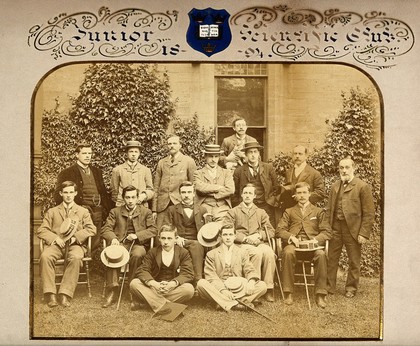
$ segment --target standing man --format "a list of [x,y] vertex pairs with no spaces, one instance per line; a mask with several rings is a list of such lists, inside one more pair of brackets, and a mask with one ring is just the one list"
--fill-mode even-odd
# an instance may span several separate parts
[[179,193],[179,187],[182,182],[187,180],[192,182],[194,177],[194,173],[196,170],[196,165],[194,161],[191,157],[187,156],[180,152],[181,146],[179,137],[175,135],[170,135],[167,140],[167,144],[169,149],[169,155],[158,162],[154,182],[154,187],[155,193],[152,206],[153,216],[156,221],[159,230],[163,222],[166,210],[171,205],[178,204],[181,200]]
[[194,277],[192,261],[188,251],[175,244],[176,238],[176,231],[175,227],[167,225],[163,225],[160,231],[160,245],[150,250],[144,259],[142,265],[136,270],[135,277],[130,284],[130,292],[135,300],[132,305],[132,311],[139,308],[139,301],[143,301],[147,302],[154,312],[158,311],[168,302],[174,302],[183,303],[191,299],[194,294],[194,289],[191,283]]
[[246,142],[254,142],[258,140],[246,134],[247,126],[245,119],[241,118],[238,118],[233,121],[232,126],[235,133],[232,135],[223,139],[221,147],[223,153],[220,159],[220,164],[228,169],[234,170],[237,166],[241,166],[242,164],[246,162],[246,157],[242,150]]
[[[57,292],[55,281],[55,265],[56,261],[64,257],[65,261],[65,267],[61,283],[58,292],[61,296],[61,304],[66,307],[70,306],[70,300],[73,296],[78,280],[83,258],[87,248],[85,243],[88,237],[95,235],[97,231],[88,210],[76,204],[74,201],[77,194],[77,185],[71,181],[65,181],[61,183],[58,192],[63,201],[59,205],[48,210],[45,215],[42,223],[36,232],[37,236],[46,243],[44,250],[41,254],[40,259],[40,268],[43,291],[47,303],[49,307],[54,307],[58,305],[56,296]],[[63,229],[62,225],[65,221],[70,223],[70,227]]]
[[[150,209],[138,204],[139,196],[139,192],[134,186],[130,185],[123,189],[122,194],[125,204],[122,206],[112,209],[104,225],[101,230],[101,235],[106,241],[108,245],[122,245],[129,249],[132,245],[129,262],[129,282],[133,279],[138,266],[140,265],[147,251],[150,247],[150,239],[157,235],[157,230]],[[102,306],[106,308],[114,303],[117,297],[119,274],[120,268],[114,268],[106,267],[106,277],[108,292],[105,303]]]
[[265,294],[267,290],[266,284],[261,280],[257,272],[249,260],[249,256],[245,251],[233,243],[236,237],[235,228],[230,225],[223,225],[220,231],[220,235],[222,243],[219,247],[208,252],[206,258],[204,270],[205,272],[205,279],[201,279],[197,285],[197,289],[200,296],[206,299],[214,301],[227,312],[232,308],[241,309],[243,306],[239,304],[235,295],[229,285],[229,280],[239,282],[242,287],[243,292],[240,299],[252,307],[252,302]]
[[111,207],[111,202],[108,193],[104,184],[102,173],[100,169],[91,165],[92,153],[92,147],[90,143],[83,142],[78,144],[75,150],[77,160],[75,164],[65,169],[58,175],[54,197],[55,201],[57,205],[61,203],[63,199],[60,193],[61,185],[64,181],[72,181],[76,183],[78,193],[75,197],[75,203],[88,209],[91,215],[94,224],[98,231],[95,237],[92,238],[92,250],[95,250],[100,244],[100,240],[99,231],[102,226],[103,220],[105,220]]
[[139,141],[127,141],[125,148],[127,156],[127,161],[124,163],[115,167],[112,171],[111,180],[112,199],[117,207],[124,205],[124,200],[122,196],[122,192],[125,187],[131,185],[137,188],[140,192],[138,200],[138,203],[143,205],[144,207],[148,208],[148,201],[151,201],[154,195],[152,176],[151,172],[149,168],[139,163],[138,160],[140,155],[141,145]]
[[332,226],[332,236],[329,248],[328,275],[327,280],[328,292],[332,294],[336,291],[336,281],[339,259],[342,249],[343,244],[345,245],[349,263],[347,278],[345,289],[346,291],[345,295],[348,299],[354,297],[359,286],[361,251],[361,247],[369,238],[373,225],[375,212],[373,198],[370,186],[360,179],[354,176],[355,168],[355,162],[350,158],[346,158],[341,160],[339,164],[340,180],[336,182],[332,185],[326,213],[326,217]]
[[242,150],[245,154],[248,162],[235,169],[233,176],[235,185],[234,205],[238,205],[241,201],[240,196],[244,186],[250,183],[255,186],[255,197],[253,202],[257,207],[265,210],[269,217],[272,225],[276,225],[274,207],[276,203],[276,193],[278,189],[277,177],[272,165],[261,161],[260,152],[259,150],[263,148],[258,142],[254,141],[255,142],[247,142]]
[[308,153],[308,149],[301,145],[296,145],[293,150],[293,160],[294,166],[285,172],[286,182],[284,186],[285,192],[284,190],[281,196],[281,203],[282,201],[281,213],[285,210],[294,206],[297,202],[293,194],[295,190],[295,185],[300,182],[304,182],[309,183],[310,191],[309,201],[314,205],[326,198],[325,187],[321,173],[306,163]]
[[256,187],[252,184],[246,184],[242,190],[242,203],[228,211],[224,220],[224,225],[230,225],[235,228],[236,232],[235,242],[249,254],[250,260],[257,272],[259,277],[267,284],[267,293],[265,296],[267,301],[273,302],[274,298],[273,289],[274,289],[275,255],[273,250],[268,244],[267,234],[270,238],[274,237],[274,229],[271,224],[268,216],[265,210],[257,207],[253,202],[256,196]]
[[177,235],[174,242],[180,247],[188,250],[192,259],[194,271],[194,278],[193,285],[196,286],[196,283],[203,277],[204,247],[198,242],[197,237],[198,232],[205,223],[206,209],[194,202],[195,196],[195,191],[193,183],[189,181],[186,181],[180,184],[179,191],[181,198],[181,203],[176,204],[169,207],[165,216],[164,224],[168,225],[170,224],[176,227]]
[[207,144],[203,152],[205,156],[206,165],[203,169],[197,170],[194,174],[194,181],[197,193],[197,204],[205,207],[208,213],[212,215],[214,221],[221,221],[226,214],[226,213],[232,206],[230,196],[234,194],[235,189],[232,172],[231,170],[221,168],[218,164],[222,152],[219,145]]
[[[318,247],[324,246],[326,241],[331,238],[331,228],[326,218],[322,209],[313,205],[309,200],[311,194],[309,184],[305,182],[298,182],[295,186],[295,193],[298,204],[293,207],[286,210],[276,230],[276,238],[281,238],[285,245],[282,252],[282,278],[283,290],[285,293],[285,303],[289,305],[293,302],[292,294],[294,290],[294,280],[296,257],[296,248],[299,248],[299,241],[316,239]],[[310,254],[314,262],[315,288],[316,302],[319,307],[326,308],[326,303],[325,298],[327,294],[327,257],[324,249],[318,249]]]

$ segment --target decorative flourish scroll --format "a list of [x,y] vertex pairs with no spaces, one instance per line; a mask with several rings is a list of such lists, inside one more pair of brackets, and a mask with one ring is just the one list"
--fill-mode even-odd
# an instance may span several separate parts
[[378,69],[389,68],[396,65],[395,59],[409,52],[414,44],[414,33],[407,24],[400,20],[388,17],[385,13],[376,11],[368,12],[363,15],[352,11],[341,11],[337,9],[330,9],[323,12],[311,9],[293,9],[284,4],[272,8],[266,7],[250,7],[231,16],[232,33],[240,36],[241,43],[249,46],[237,50],[238,52],[244,54],[246,58],[277,59],[282,59],[294,61],[306,58],[325,60],[332,60],[350,56],[357,62],[369,68]]
[[29,30],[28,45],[40,51],[50,51],[55,60],[66,56],[79,56],[88,55],[112,58],[134,55],[139,55],[145,57],[160,55],[176,55],[180,50],[179,44],[167,45],[171,38],[168,31],[178,19],[178,11],[172,11],[153,13],[143,9],[129,8],[112,12],[106,7],[101,7],[97,14],[89,12],[79,12],[68,15],[64,13],[48,20],[46,24],[35,25]]

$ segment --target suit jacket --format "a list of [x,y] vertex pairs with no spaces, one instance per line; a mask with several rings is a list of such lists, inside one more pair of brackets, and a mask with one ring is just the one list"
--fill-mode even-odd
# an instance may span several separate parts
[[[129,214],[125,206],[117,207],[111,210],[101,230],[101,237],[105,239],[108,245],[113,239],[118,239],[120,242],[127,234],[127,226]],[[150,239],[157,235],[157,229],[150,210],[138,204],[133,214],[132,219],[135,233],[140,244],[145,244]]]
[[[265,194],[265,200],[269,205],[276,206],[276,197],[278,186],[277,180],[277,176],[274,169],[271,164],[259,161],[259,172],[262,184],[264,188]],[[245,164],[236,168],[233,175],[235,186],[235,194],[232,198],[233,205],[238,205],[241,200],[241,193],[243,186],[251,182],[252,178],[249,168],[248,164]]]
[[269,234],[270,238],[274,237],[275,232],[269,220],[269,217],[265,210],[257,207],[253,204],[250,209],[249,216],[247,212],[247,209],[243,203],[229,210],[224,218],[223,223],[226,224],[233,225],[237,233],[235,242],[242,243],[244,237],[258,232],[261,236],[263,241],[267,241],[267,236],[264,227],[266,227]]
[[[183,238],[185,234],[185,228],[182,227],[183,213],[183,207],[181,203],[175,205],[171,205],[168,209],[165,215],[163,224],[172,224],[176,226],[177,230],[177,234]],[[206,209],[202,206],[200,206],[195,202],[193,211],[196,229],[197,233],[205,223],[204,216],[206,213]],[[197,238],[195,236],[195,241]]]
[[[224,282],[221,278],[225,267],[224,249],[220,244],[220,246],[208,252],[205,259],[204,271],[205,279],[215,286],[219,291],[225,288]],[[245,250],[242,249],[235,245],[231,245],[233,246],[231,261],[231,268],[233,276],[244,277],[248,280],[253,279],[259,282],[260,278],[257,272],[249,260],[249,257]]]
[[[311,192],[309,200],[312,204],[314,204],[325,199],[326,195],[324,181],[319,171],[318,171],[309,165],[307,163],[306,166],[298,177],[296,182],[305,182],[309,184]],[[286,171],[285,177],[286,181],[285,185],[289,185],[292,189],[283,192],[280,199],[283,203],[284,209],[294,206],[298,202],[292,197],[293,193],[294,186],[292,182],[293,180],[294,168],[292,167]]]
[[[208,169],[205,167],[199,170],[194,173],[194,180],[195,186],[197,193],[197,202],[200,206],[207,197],[212,197],[217,200],[224,199],[229,206],[232,207],[230,197],[235,191],[235,187],[233,179],[232,170],[224,169],[218,166],[216,170],[216,183],[213,179],[209,174]],[[214,185],[221,185],[224,187],[215,193]]]
[[[365,238],[369,238],[373,226],[375,213],[373,198],[370,186],[359,178],[354,177],[344,190],[342,200],[342,208],[347,225],[354,239],[357,240],[358,235],[364,236]],[[332,226],[333,225],[337,203],[337,197],[341,183],[340,179],[332,185],[329,197],[326,213],[326,217]]]
[[[193,281],[194,275],[192,260],[190,256],[189,251],[174,244],[174,268],[172,280],[176,280],[181,285],[185,283],[189,283]],[[135,277],[140,279],[144,283],[150,280],[157,278],[160,272],[162,264],[162,246],[160,246],[153,248],[148,251],[141,264],[136,270]]]
[[[138,189],[140,193],[144,192],[147,197],[144,203],[152,199],[154,195],[152,176],[151,172],[149,168],[139,163],[138,162],[136,166],[132,172],[127,162],[124,163],[113,168],[111,176],[111,183],[112,199],[114,203],[119,203],[116,205],[123,205],[124,201],[122,197],[122,189],[130,185],[134,185]],[[134,180],[137,183],[133,183],[133,178]]]
[[193,175],[196,170],[196,165],[194,160],[190,157],[180,153],[173,164],[171,161],[171,157],[167,156],[159,161],[157,167],[154,182],[154,186],[155,194],[153,200],[152,211],[160,212],[166,209],[170,201],[174,204],[180,203],[181,199],[179,193],[179,185],[184,181],[193,181]]
[[287,242],[291,235],[296,236],[303,229],[309,238],[318,240],[319,245],[324,245],[326,240],[331,239],[332,232],[323,210],[309,203],[303,215],[299,205],[295,205],[295,206],[286,210],[283,215],[276,230],[276,237],[281,239],[286,242]]
[[[65,219],[67,218],[64,206],[62,203],[57,206],[49,209],[46,213],[42,222],[41,226],[36,230],[37,237],[43,240],[49,245],[60,235],[60,227]],[[74,237],[76,238],[78,244],[83,244],[89,236],[94,236],[97,232],[96,228],[92,221],[90,214],[88,210],[76,204],[74,204],[69,213],[69,217],[73,219],[78,219],[79,221]]]
[[[57,179],[56,188],[54,194],[54,198],[56,203],[58,204],[62,202],[62,198],[59,193],[61,188],[61,184],[65,181],[72,181],[77,184],[78,192],[74,200],[76,204],[80,205],[84,205],[88,204],[83,200],[83,182],[79,167],[77,163],[60,172]],[[101,170],[98,168],[93,166],[89,166],[95,180],[96,186],[101,197],[101,205],[104,209],[104,215],[107,215],[112,206],[112,204],[105,186]]]
[[[221,151],[222,149],[223,153],[220,158],[219,163],[224,167],[226,167],[226,156],[228,156],[235,148],[239,149],[238,146],[238,139],[235,133],[232,135],[223,139],[221,146]],[[247,135],[245,135],[245,143],[254,141],[258,141],[256,139],[251,136]]]

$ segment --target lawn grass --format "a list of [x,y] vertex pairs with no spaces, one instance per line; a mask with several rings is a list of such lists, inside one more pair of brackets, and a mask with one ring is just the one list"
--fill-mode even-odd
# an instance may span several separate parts
[[361,286],[357,295],[352,299],[344,298],[344,276],[338,275],[338,293],[327,298],[327,307],[323,309],[316,307],[311,288],[312,310],[308,309],[304,288],[296,288],[293,305],[287,306],[281,300],[277,289],[275,303],[264,302],[256,308],[276,322],[275,324],[253,312],[232,311],[228,313],[216,310],[215,305],[195,296],[182,316],[171,322],[162,321],[151,317],[153,312],[146,304],[139,311],[130,311],[128,285],[124,289],[123,297],[119,311],[115,306],[106,309],[102,308],[102,292],[103,276],[95,271],[92,275],[92,298],[88,297],[86,287],[78,286],[71,306],[67,309],[61,306],[50,309],[42,300],[39,274],[34,276],[31,337],[36,338],[91,338],[95,339],[126,338],[148,339],[153,338],[166,339],[181,338],[196,339],[229,338],[252,339],[339,339],[376,339],[380,338],[381,296],[380,278],[361,278]]

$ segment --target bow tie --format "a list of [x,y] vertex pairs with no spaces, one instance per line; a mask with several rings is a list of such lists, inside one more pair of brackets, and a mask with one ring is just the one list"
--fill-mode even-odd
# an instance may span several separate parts
[[193,204],[182,204],[183,208],[185,209],[189,209],[193,210]]

